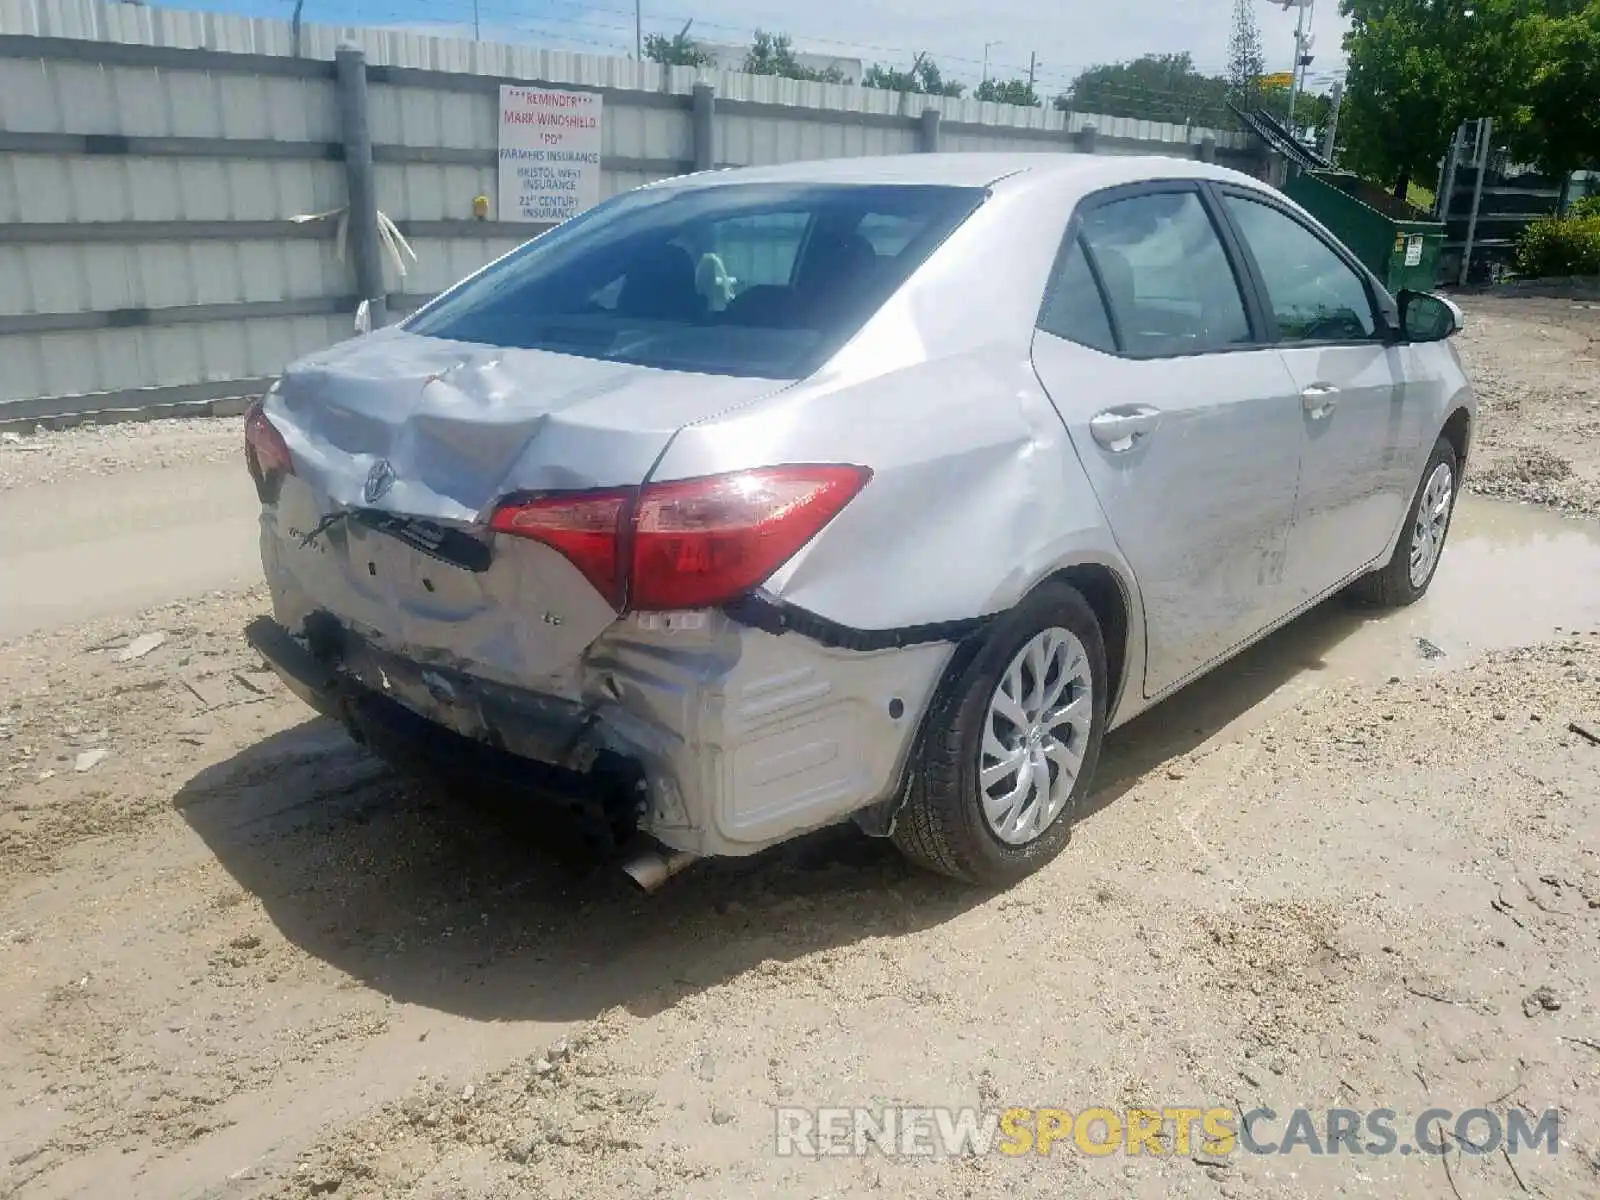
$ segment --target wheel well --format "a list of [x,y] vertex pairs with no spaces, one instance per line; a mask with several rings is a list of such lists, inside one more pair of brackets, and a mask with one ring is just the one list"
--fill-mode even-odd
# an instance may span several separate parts
[[1470,416],[1465,408],[1458,408],[1448,419],[1442,431],[1442,436],[1448,440],[1455,450],[1458,471],[1465,465],[1470,445]]
[[1128,608],[1123,586],[1115,573],[1107,567],[1093,564],[1084,564],[1062,570],[1053,576],[1070,584],[1082,594],[1093,611],[1100,626],[1105,647],[1109,687],[1106,710],[1111,711],[1120,693],[1126,664],[1128,637]]

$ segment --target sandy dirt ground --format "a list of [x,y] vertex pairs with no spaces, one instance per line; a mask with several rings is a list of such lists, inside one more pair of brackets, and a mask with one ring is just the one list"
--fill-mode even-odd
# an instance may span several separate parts
[[[264,594],[230,586],[223,563],[169,585],[167,595],[72,616],[0,644],[0,1197],[286,1197],[899,1197],[1580,1197],[1600,1195],[1600,743],[1600,531],[1596,511],[1599,314],[1550,301],[1474,301],[1464,350],[1486,400],[1471,485],[1540,506],[1466,497],[1434,591],[1422,606],[1381,619],[1327,604],[1111,738],[1093,805],[1061,860],[1006,894],[975,893],[914,872],[884,846],[842,828],[747,861],[700,864],[653,897],[548,852],[539,815],[406,787],[287,695],[238,638]],[[1428,1107],[1561,1112],[1559,1154],[1362,1157],[1138,1155],[787,1158],[773,1152],[777,1106],[933,1106],[1394,1108],[1399,1132]],[[52,433],[0,451],[0,500],[21,514],[64,485],[143,480],[237,464],[237,421]],[[1521,482],[1503,463],[1540,453],[1571,473]]]
[[1469,325],[1459,340],[1463,360],[1474,382],[1480,404],[1478,442],[1467,486],[1483,494],[1548,505],[1576,514],[1600,517],[1600,301],[1475,296],[1464,299]]
[[112,425],[36,435],[0,434],[0,636],[0,643],[31,633],[219,590],[240,591],[260,577],[260,563],[253,535],[259,505],[243,466],[241,421],[234,419]]

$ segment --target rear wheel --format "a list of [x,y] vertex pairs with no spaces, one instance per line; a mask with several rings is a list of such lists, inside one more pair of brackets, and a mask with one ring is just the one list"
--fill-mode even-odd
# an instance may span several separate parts
[[963,663],[931,709],[907,801],[896,821],[892,839],[904,854],[919,865],[959,880],[991,887],[1009,886],[1051,861],[1068,844],[1073,819],[1090,787],[1104,731],[1108,675],[1102,634],[1090,606],[1076,590],[1063,583],[1047,583],[994,625],[980,648]]
[[1425,595],[1441,560],[1457,494],[1459,468],[1454,446],[1442,436],[1437,442],[1419,483],[1404,531],[1387,566],[1353,583],[1350,593],[1357,601],[1377,607],[1402,607],[1414,603]]

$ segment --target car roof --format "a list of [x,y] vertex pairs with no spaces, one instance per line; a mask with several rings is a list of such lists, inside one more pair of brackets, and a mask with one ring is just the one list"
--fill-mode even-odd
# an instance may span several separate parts
[[1214,179],[1260,186],[1258,181],[1237,171],[1187,158],[1149,155],[1103,155],[1049,151],[909,154],[798,161],[766,166],[729,168],[666,179],[652,187],[688,187],[764,183],[941,185],[963,187],[1028,186],[1047,182],[1080,186],[1086,191],[1156,179]]

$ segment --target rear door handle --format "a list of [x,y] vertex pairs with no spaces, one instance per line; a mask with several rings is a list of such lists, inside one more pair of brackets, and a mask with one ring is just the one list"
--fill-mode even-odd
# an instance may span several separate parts
[[1160,410],[1146,406],[1129,406],[1106,410],[1094,416],[1089,423],[1090,433],[1100,445],[1114,453],[1125,453],[1157,429],[1161,418]]
[[1314,383],[1303,390],[1302,395],[1303,406],[1306,412],[1312,419],[1319,420],[1327,418],[1335,408],[1340,390],[1337,386],[1325,383]]

